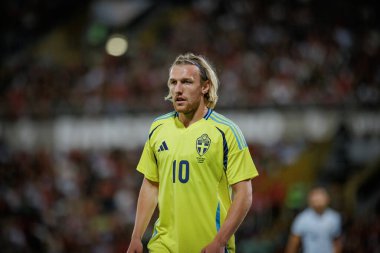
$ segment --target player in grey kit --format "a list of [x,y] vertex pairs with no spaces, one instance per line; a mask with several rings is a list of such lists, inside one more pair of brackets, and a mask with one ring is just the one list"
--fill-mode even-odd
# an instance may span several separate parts
[[308,198],[309,207],[297,215],[291,227],[291,234],[289,238],[286,253],[297,253],[302,242],[303,253],[338,253],[342,252],[342,248],[340,236],[341,236],[341,218],[338,212],[328,207],[330,198],[325,188],[317,187],[310,191]]

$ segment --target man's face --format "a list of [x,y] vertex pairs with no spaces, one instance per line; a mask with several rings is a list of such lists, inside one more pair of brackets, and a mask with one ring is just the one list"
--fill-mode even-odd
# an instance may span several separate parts
[[204,104],[204,95],[208,90],[208,85],[201,85],[200,78],[199,70],[197,66],[193,65],[174,65],[171,70],[169,76],[169,86],[170,90],[173,100],[173,104],[174,108],[177,112],[186,114],[190,113],[194,113],[200,106]]
[[321,189],[316,189],[312,191],[309,196],[309,204],[316,212],[321,213],[326,209],[329,203],[329,197],[326,191]]

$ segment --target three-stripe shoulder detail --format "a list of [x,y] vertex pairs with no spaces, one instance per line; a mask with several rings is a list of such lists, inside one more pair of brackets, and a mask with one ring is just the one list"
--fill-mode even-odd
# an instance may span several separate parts
[[174,117],[178,114],[177,113],[176,111],[172,111],[172,112],[162,115],[156,118],[155,118],[153,122],[155,122],[159,120],[167,119],[173,117]]
[[248,146],[243,135],[239,127],[233,122],[229,119],[222,115],[213,111],[211,115],[209,117],[214,121],[220,124],[222,124],[228,126],[231,130],[237,142],[239,149],[241,150]]

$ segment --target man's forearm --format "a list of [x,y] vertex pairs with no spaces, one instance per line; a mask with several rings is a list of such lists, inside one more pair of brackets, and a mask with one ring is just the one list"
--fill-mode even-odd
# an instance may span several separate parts
[[335,239],[333,243],[334,247],[334,253],[341,253],[343,249],[343,247],[342,243],[341,238],[336,238],[338,239]]
[[144,178],[140,191],[137,205],[135,223],[132,235],[132,238],[137,238],[141,240],[143,236],[153,214],[158,202],[158,184],[150,181]]
[[298,250],[300,244],[301,238],[302,237],[292,234],[289,237],[285,253],[296,253]]

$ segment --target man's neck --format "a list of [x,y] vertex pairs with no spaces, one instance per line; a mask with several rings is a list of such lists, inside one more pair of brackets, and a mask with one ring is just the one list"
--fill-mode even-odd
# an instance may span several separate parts
[[190,126],[192,124],[203,118],[206,114],[208,110],[209,109],[205,106],[203,106],[194,112],[188,113],[179,113],[179,119],[183,124],[186,128]]

